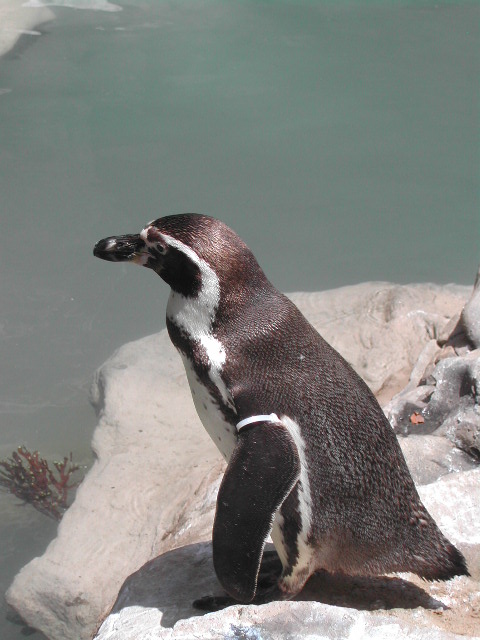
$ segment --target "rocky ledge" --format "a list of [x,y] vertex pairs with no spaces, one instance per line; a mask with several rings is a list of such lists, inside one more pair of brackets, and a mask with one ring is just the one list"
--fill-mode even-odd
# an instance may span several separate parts
[[317,573],[295,601],[256,606],[235,606],[214,614],[201,615],[190,606],[193,599],[220,590],[212,568],[210,540],[216,493],[224,466],[217,451],[202,428],[194,410],[182,365],[164,331],[123,346],[96,372],[91,398],[100,418],[92,443],[97,458],[59,527],[57,536],[42,556],[33,560],[19,572],[7,593],[7,600],[29,625],[39,629],[51,640],[102,640],[203,638],[207,639],[346,638],[424,638],[445,639],[480,636],[480,470],[478,466],[480,357],[477,315],[478,292],[466,287],[426,285],[398,286],[386,283],[368,283],[320,293],[296,293],[291,297],[324,337],[342,353],[372,388],[392,420],[423,501],[444,532],[465,553],[472,578],[460,577],[445,583],[426,583],[409,574],[366,579]]

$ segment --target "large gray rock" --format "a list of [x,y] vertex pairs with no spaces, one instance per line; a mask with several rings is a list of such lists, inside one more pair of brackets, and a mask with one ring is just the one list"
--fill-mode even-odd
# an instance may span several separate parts
[[462,357],[455,357],[442,360],[436,367],[432,374],[435,384],[435,388],[427,405],[423,412],[426,423],[435,428],[435,433],[439,435],[445,435],[458,446],[468,452],[476,459],[480,461],[480,348]]
[[[102,627],[98,640],[189,640],[193,638],[204,640],[297,640],[304,638],[310,640],[407,640],[465,640],[465,636],[438,629],[429,624],[410,623],[392,615],[366,612],[348,608],[309,602],[276,602],[261,606],[234,606],[222,612],[209,614],[201,618],[181,620],[171,629],[162,628],[162,613],[155,609],[132,608],[111,616]],[[469,636],[476,639],[480,636]]]
[[480,349],[480,268],[478,269],[473,292],[462,311],[461,316],[461,323],[468,340],[475,349]]
[[[195,412],[180,359],[171,345],[165,332],[123,346],[96,374],[92,395],[100,419],[92,442],[97,459],[78,491],[75,501],[59,526],[57,538],[51,543],[42,557],[35,559],[20,571],[7,594],[7,600],[30,625],[41,630],[52,640],[88,640],[112,607],[125,580],[148,562],[172,549],[210,540],[217,483],[223,471],[223,464],[218,453],[201,426]],[[450,320],[460,312],[470,290],[466,287],[423,285],[404,287],[382,283],[371,283],[320,293],[291,295],[305,314],[321,332],[353,365],[381,398],[388,400],[408,382],[411,370],[424,346],[444,329]]]
[[[415,386],[410,383],[386,405],[385,412],[395,432],[404,435],[413,434],[422,435],[431,434],[438,438],[446,437],[460,449],[467,453],[472,461],[480,462],[480,348],[460,356],[444,357],[432,369],[428,379],[428,383]],[[457,463],[462,460],[456,453]],[[437,443],[437,448],[446,445]],[[412,446],[406,443],[406,449]],[[468,468],[462,463],[461,468]]]
[[35,27],[55,19],[55,15],[47,6],[43,6],[40,2],[36,4],[32,3],[28,9],[24,8],[25,0],[7,0],[9,1],[0,3],[0,56],[2,56],[14,47],[21,35],[29,35],[33,37],[39,37],[42,33],[34,31]]
[[195,544],[176,549],[148,563],[125,582],[111,613],[99,630],[97,640],[130,640],[141,638],[152,640],[176,640],[195,637],[212,639],[235,638],[332,638],[433,638],[448,640],[456,636],[452,632],[473,638],[479,629],[480,603],[480,532],[478,526],[480,515],[480,470],[454,474],[420,489],[421,498],[442,529],[466,556],[472,579],[461,577],[445,583],[426,583],[408,573],[400,577],[366,577],[332,576],[325,573],[314,576],[294,602],[280,602],[262,606],[238,606],[201,617],[190,605],[193,600],[201,595],[221,592],[213,571],[210,543]]
[[457,447],[448,439],[434,435],[411,435],[407,437],[399,436],[399,442],[411,474],[417,485],[427,485],[450,473],[456,473],[477,468],[478,464],[468,455]]
[[[434,483],[419,487],[419,493],[423,502],[442,530],[451,541],[461,549],[465,556],[470,573],[476,581],[480,580],[480,468],[470,471],[444,476]],[[475,588],[478,588],[478,581]]]
[[459,406],[463,408],[479,406],[480,402],[480,348],[463,357],[452,357],[441,360],[435,368],[432,374],[435,387],[425,412],[427,418],[432,421],[434,427],[438,429],[452,411],[457,411]]

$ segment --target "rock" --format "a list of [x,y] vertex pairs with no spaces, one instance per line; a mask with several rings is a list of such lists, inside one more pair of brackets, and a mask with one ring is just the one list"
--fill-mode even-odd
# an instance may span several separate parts
[[463,420],[458,426],[455,432],[455,441],[459,448],[465,451],[478,461],[480,461],[480,430],[478,420],[476,423]]
[[426,507],[447,537],[464,553],[470,573],[476,581],[480,580],[480,469],[473,470],[441,477],[437,482],[419,488],[419,494]]
[[444,424],[447,420],[452,421],[454,416],[464,414],[471,409],[474,414],[478,413],[478,420],[480,420],[479,406],[480,400],[480,350],[476,350],[463,357],[448,358],[441,361],[436,367],[432,374],[435,383],[435,387],[424,413],[426,420],[437,429],[447,430]]
[[456,447],[452,442],[445,438],[432,435],[410,435],[406,437],[399,436],[399,442],[410,472],[416,484],[421,485],[429,484],[448,474],[475,469],[478,465],[465,453]]
[[478,269],[473,292],[470,298],[467,302],[461,314],[461,323],[468,339],[472,346],[476,349],[480,349],[480,268]]
[[472,349],[476,349],[480,348],[480,266],[476,276],[472,294],[466,303],[460,314],[451,318],[438,335],[438,344],[443,347],[443,345],[453,347],[457,355],[463,355]]
[[21,36],[33,31],[30,35],[39,37],[41,33],[34,29],[45,23],[55,19],[55,15],[53,11],[44,4],[40,2],[36,3],[32,2],[27,10],[25,10],[25,0],[7,0],[9,1],[0,3],[0,22],[2,26],[0,33],[0,56],[4,55],[13,48]]
[[409,382],[403,391],[407,392],[416,388],[423,383],[424,384],[431,374],[432,370],[432,363],[434,362],[442,356],[442,350],[439,346],[437,340],[430,340],[421,351],[418,359],[414,366],[409,378]]
[[[7,600],[30,625],[41,630],[52,640],[88,640],[110,611],[125,580],[153,559],[173,549],[210,540],[217,484],[223,472],[223,463],[196,416],[181,362],[165,331],[124,346],[97,372],[93,386],[92,399],[99,414],[99,424],[94,435],[93,446],[97,459],[78,491],[75,501],[60,523],[57,538],[50,544],[42,557],[35,559],[20,571],[7,593]],[[454,315],[459,313],[469,292],[467,287],[425,285],[399,286],[382,283],[369,283],[321,293],[292,295],[304,313],[356,368],[380,397],[388,400],[408,382],[411,370],[424,346],[440,332]]]
[[308,602],[275,602],[262,606],[237,606],[199,618],[191,618],[177,622],[172,629],[161,628],[162,618],[157,609],[129,608],[111,616],[102,627],[97,640],[136,640],[140,637],[151,640],[184,640],[195,638],[206,640],[300,640],[304,638],[310,640],[334,640],[350,638],[357,640],[426,640],[465,640],[465,636],[421,625],[411,624],[384,613],[371,613],[348,608]]
[[480,461],[480,348],[461,356],[441,357],[426,381],[424,376],[420,376],[420,381],[430,383],[414,386],[419,380],[418,373],[423,367],[427,358],[422,361],[422,354],[414,370],[418,372],[410,381],[403,391],[396,395],[383,409],[396,433],[404,435],[413,434],[433,434],[447,437],[458,447],[466,452],[476,461]]
[[428,403],[435,389],[435,385],[422,385],[414,388],[407,388],[392,398],[392,400],[383,407],[384,412],[395,432],[396,433],[406,436],[410,434],[425,435],[433,432],[438,427],[434,426],[425,425],[424,420],[415,424],[411,418],[415,413],[422,414]]
[[426,583],[408,573],[400,577],[354,577],[322,573],[312,577],[295,602],[277,602],[262,606],[236,606],[217,613],[202,616],[189,604],[200,595],[221,592],[213,571],[210,544],[194,544],[173,550],[150,562],[125,582],[111,613],[99,630],[97,640],[131,640],[141,638],[173,640],[196,637],[204,639],[243,638],[333,638],[343,637],[362,638],[437,638],[443,640],[476,635],[480,613],[480,536],[478,525],[480,514],[480,469],[452,475],[420,489],[421,498],[444,532],[465,554],[473,579],[462,577],[443,583]]
[[480,269],[479,269],[472,294],[458,317],[454,315],[443,327],[435,338],[425,345],[412,371],[408,384],[385,405],[384,411],[397,434],[407,435],[411,433],[445,435],[475,459],[480,462],[480,347]]
[[425,417],[435,428],[439,428],[452,411],[457,411],[460,405],[463,409],[478,406],[480,402],[480,349],[470,352],[467,356],[447,358],[439,362],[432,374],[435,383],[435,387],[424,413]]

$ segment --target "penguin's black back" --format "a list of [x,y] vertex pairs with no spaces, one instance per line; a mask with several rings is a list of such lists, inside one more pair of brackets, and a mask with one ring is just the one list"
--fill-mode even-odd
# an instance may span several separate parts
[[258,413],[285,415],[298,423],[305,445],[312,503],[311,543],[322,548],[322,568],[347,572],[376,574],[397,571],[412,571],[427,579],[446,579],[459,574],[468,574],[463,556],[444,537],[420,500],[394,432],[372,392],[356,372],[318,333],[289,299],[271,287],[260,295],[248,294],[248,300],[239,301],[239,313],[229,320],[218,315],[215,331],[227,354],[223,375],[228,387],[232,387],[235,396],[258,406]]

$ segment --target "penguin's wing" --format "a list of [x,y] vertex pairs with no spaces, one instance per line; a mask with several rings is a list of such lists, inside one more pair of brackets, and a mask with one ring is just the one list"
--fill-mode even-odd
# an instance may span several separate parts
[[268,421],[269,416],[265,416],[267,421],[246,426],[239,432],[237,444],[229,463],[219,490],[213,532],[213,558],[216,574],[224,589],[239,602],[250,602],[255,595],[257,578],[265,542],[270,532],[275,514],[295,484],[300,474],[300,462],[296,446],[289,432],[281,423]]

